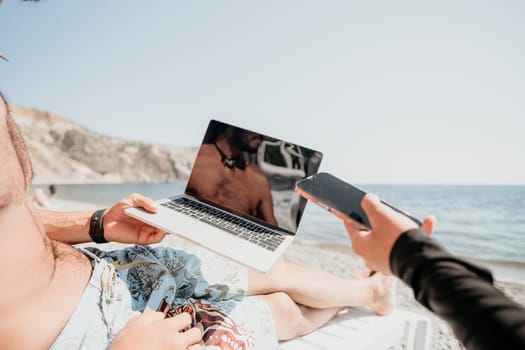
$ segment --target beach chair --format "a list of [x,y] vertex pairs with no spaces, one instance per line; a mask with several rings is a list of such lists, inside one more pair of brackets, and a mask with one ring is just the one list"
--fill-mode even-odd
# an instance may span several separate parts
[[324,326],[312,333],[293,340],[280,343],[280,350],[331,350],[340,349],[363,350],[392,350],[396,349],[415,350],[429,350],[432,334],[432,327],[429,319],[423,315],[401,310],[397,310],[387,316],[378,316],[370,310],[362,308],[350,308],[342,311]]

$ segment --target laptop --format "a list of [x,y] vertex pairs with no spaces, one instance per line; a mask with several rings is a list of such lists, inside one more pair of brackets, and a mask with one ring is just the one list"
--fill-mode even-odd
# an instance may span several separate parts
[[322,158],[322,152],[216,120],[210,120],[183,194],[155,201],[159,211],[153,215],[140,208],[129,208],[125,210],[128,215],[170,233],[178,235],[225,257],[262,272],[266,272],[294,240],[307,201],[294,191],[296,182],[317,172]]

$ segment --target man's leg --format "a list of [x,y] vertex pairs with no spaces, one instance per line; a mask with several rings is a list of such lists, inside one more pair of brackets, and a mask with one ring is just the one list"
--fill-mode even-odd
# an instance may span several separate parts
[[265,274],[250,270],[248,276],[248,295],[268,294],[278,292],[286,292],[296,303],[317,309],[338,308],[357,306],[369,307],[379,314],[388,314],[393,308],[392,291],[393,287],[393,277],[388,277],[378,273],[366,278],[344,278],[333,276],[323,272],[312,269],[306,268],[281,258],[272,268],[269,272]]

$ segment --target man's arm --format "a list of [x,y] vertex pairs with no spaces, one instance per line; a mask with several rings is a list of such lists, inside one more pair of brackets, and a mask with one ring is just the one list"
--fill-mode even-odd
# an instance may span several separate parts
[[[103,233],[105,240],[110,241],[124,243],[145,244],[157,243],[165,237],[166,233],[163,231],[130,217],[123,212],[127,207],[141,207],[150,212],[154,213],[157,209],[151,199],[137,194],[131,194],[107,210],[105,212],[103,219]],[[91,242],[92,240],[89,234],[90,222],[93,213],[85,211],[80,212],[57,212],[45,210],[38,210],[39,214],[44,224],[45,231],[49,238],[71,244]]]
[[89,224],[92,213],[87,211],[67,212],[62,212],[37,209],[37,211],[44,225],[45,232],[50,239],[71,244],[82,243],[91,241],[89,234]]
[[[449,322],[457,337],[470,349],[525,349],[525,309],[508,298],[492,285],[492,277],[489,271],[471,264],[452,255],[420,229],[409,219],[381,203],[377,197],[368,195],[362,200],[362,206],[371,222],[373,231],[362,230],[353,226],[350,220],[344,223],[351,238],[354,251],[365,258],[367,265],[376,270],[397,275],[413,289],[417,300],[442,318]],[[427,217],[421,227],[431,234],[435,223]]]
[[492,285],[492,277],[489,271],[471,264],[450,254],[435,241],[425,235],[419,230],[415,229],[402,234],[396,242],[392,250],[390,257],[392,272],[412,287],[418,301],[444,319],[450,324],[456,335],[468,349],[498,349],[504,344],[507,349],[525,349],[525,309],[508,298]]
[[258,217],[273,225],[277,225],[277,221],[275,217],[273,203],[273,199],[271,194],[270,185],[267,178],[263,173],[259,171],[258,176],[259,174],[259,186],[257,186],[260,194],[261,199],[257,209],[258,213]]

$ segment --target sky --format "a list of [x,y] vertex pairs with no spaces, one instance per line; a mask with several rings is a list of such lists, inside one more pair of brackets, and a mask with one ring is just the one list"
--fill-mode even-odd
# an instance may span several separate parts
[[91,129],[111,136],[186,147],[199,145],[209,120],[213,118],[322,151],[324,156],[320,169],[357,184],[525,184],[525,1],[310,1],[306,0],[230,1],[145,1],[103,0],[77,1],[42,0],[38,3],[7,0],[0,6],[0,49],[11,61],[0,63],[0,89],[11,103],[62,114]]

